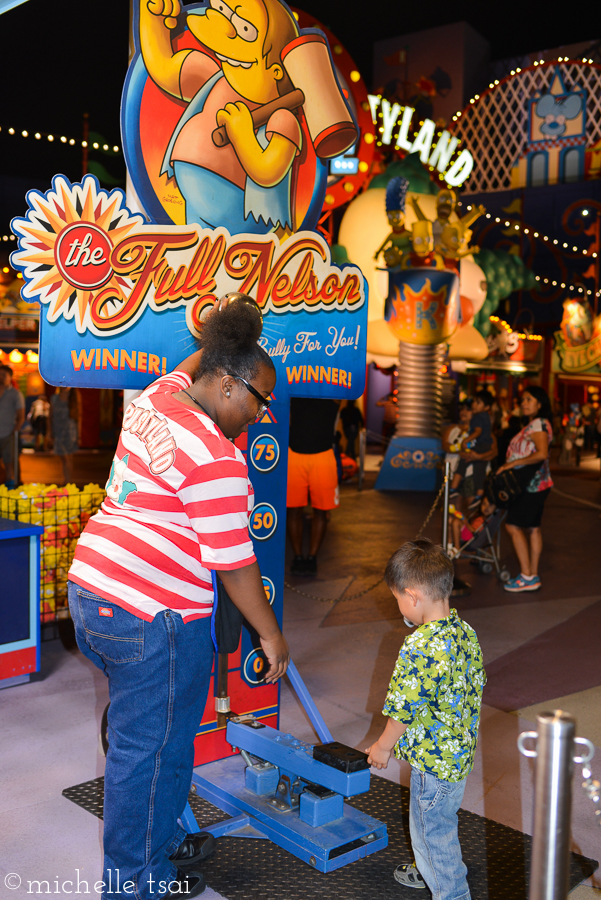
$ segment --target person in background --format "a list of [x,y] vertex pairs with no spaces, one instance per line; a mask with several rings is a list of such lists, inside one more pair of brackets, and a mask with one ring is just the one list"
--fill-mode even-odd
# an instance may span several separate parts
[[74,474],[73,457],[79,446],[79,439],[81,412],[81,407],[79,391],[75,388],[62,385],[51,398],[51,413],[50,420],[54,451],[61,459],[65,484],[72,483]]
[[441,437],[443,448],[445,452],[445,462],[450,462],[450,473],[452,477],[456,470],[460,460],[460,453],[462,442],[469,433],[469,428],[472,415],[471,403],[460,403],[458,418],[458,422],[449,424],[443,429]]
[[355,461],[356,457],[356,452],[355,443],[360,431],[364,426],[364,418],[359,408],[354,400],[347,400],[340,412],[340,419],[346,441],[346,455]]
[[470,459],[473,467],[474,488],[476,496],[480,498],[483,494],[487,465],[487,461],[481,456],[487,456],[493,445],[490,411],[494,399],[491,393],[485,389],[477,392],[472,403],[472,416],[470,424],[470,434],[463,439],[460,450],[462,457],[456,469],[452,482],[451,497],[458,496],[460,483],[466,474],[469,462],[462,453],[473,450],[475,455]]
[[570,412],[563,417],[562,423],[564,430],[562,438],[562,446],[559,461],[560,465],[568,465],[572,464],[572,453],[574,450],[576,466],[579,466],[581,453],[584,442],[584,426],[580,407],[579,403],[574,402],[570,404]]
[[35,437],[35,451],[44,451],[46,448],[46,438],[48,430],[48,422],[50,414],[50,405],[45,393],[41,393],[33,402],[30,411],[29,416]]
[[508,469],[537,464],[538,468],[526,488],[516,496],[508,508],[506,527],[512,541],[520,566],[520,574],[505,584],[504,589],[510,592],[535,591],[540,589],[541,585],[538,569],[543,545],[541,527],[541,520],[545,502],[553,485],[549,464],[549,449],[553,436],[551,423],[552,411],[548,396],[542,387],[528,386],[522,394],[521,410],[528,423],[514,436],[508,447],[506,461],[496,472],[500,473]]
[[11,490],[16,486],[15,477],[15,446],[16,438],[25,418],[25,401],[23,395],[18,389],[14,388],[12,383],[13,371],[9,365],[0,365],[0,457],[4,465],[5,473],[5,486]]
[[593,449],[595,436],[595,428],[594,411],[592,407],[589,403],[584,403],[582,407],[582,414],[584,430],[584,449],[588,451]]
[[[335,454],[333,449],[334,435],[339,409],[338,401],[328,399],[292,398],[290,405],[290,423],[287,498],[287,533],[294,552],[291,574],[315,576],[317,569],[317,556],[326,532],[330,511],[339,506],[339,481]],[[313,512],[308,556],[303,555],[303,510],[310,501]]]
[[391,439],[394,435],[396,430],[398,419],[398,410],[397,397],[396,392],[392,391],[378,400],[375,405],[384,408],[384,415],[382,432],[383,436],[383,452],[385,453]]

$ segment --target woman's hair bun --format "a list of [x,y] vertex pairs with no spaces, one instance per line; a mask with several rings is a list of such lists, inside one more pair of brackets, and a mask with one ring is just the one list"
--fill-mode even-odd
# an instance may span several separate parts
[[222,313],[229,309],[231,316],[233,308],[237,311],[241,309],[246,311],[241,313],[241,319],[247,318],[249,332],[257,330],[253,337],[254,340],[258,340],[261,335],[263,325],[261,309],[257,303],[252,297],[240,292],[229,292],[217,301],[214,311]]
[[257,345],[263,326],[261,310],[255,300],[244,294],[237,292],[231,292],[220,299],[207,317],[202,330],[201,343],[203,354],[199,369],[199,376],[224,368],[237,373],[240,365],[252,367],[265,356],[271,366],[270,358]]

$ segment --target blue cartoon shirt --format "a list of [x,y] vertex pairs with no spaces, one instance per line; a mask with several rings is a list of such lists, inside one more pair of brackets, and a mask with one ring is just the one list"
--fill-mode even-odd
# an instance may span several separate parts
[[384,707],[383,714],[409,726],[395,747],[395,755],[406,760],[417,769],[430,772],[445,781],[456,782],[463,780],[471,771],[477,740],[482,694],[486,680],[481,651],[475,631],[451,609],[447,617],[421,626],[405,638],[391,680]]

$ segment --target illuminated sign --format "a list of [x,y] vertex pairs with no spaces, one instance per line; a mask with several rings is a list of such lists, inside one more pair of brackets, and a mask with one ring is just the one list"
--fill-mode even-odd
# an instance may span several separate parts
[[359,169],[359,161],[357,157],[351,157],[341,156],[330,160],[329,164],[330,168],[330,174],[335,175],[341,174],[354,175],[358,173]]
[[404,150],[410,153],[419,152],[422,163],[436,168],[450,187],[457,187],[464,183],[472,172],[474,161],[472,154],[466,149],[462,149],[450,166],[451,159],[459,144],[459,140],[444,129],[440,135],[437,143],[432,147],[437,126],[432,119],[424,119],[416,136],[410,139],[410,130],[415,110],[411,107],[393,103],[376,95],[368,95],[373,121],[376,125],[378,107],[381,115],[381,130],[380,139],[382,143],[388,145],[392,144],[396,133],[395,150]]

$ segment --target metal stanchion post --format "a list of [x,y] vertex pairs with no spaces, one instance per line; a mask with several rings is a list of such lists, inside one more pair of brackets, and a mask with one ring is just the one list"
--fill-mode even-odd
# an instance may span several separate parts
[[[575,721],[568,713],[558,710],[537,715],[538,732],[523,732],[518,739],[518,746],[522,755],[536,757],[533,839],[530,879],[529,900],[566,900],[568,894],[569,848]],[[524,747],[524,739],[537,738],[536,750],[529,750]]]

